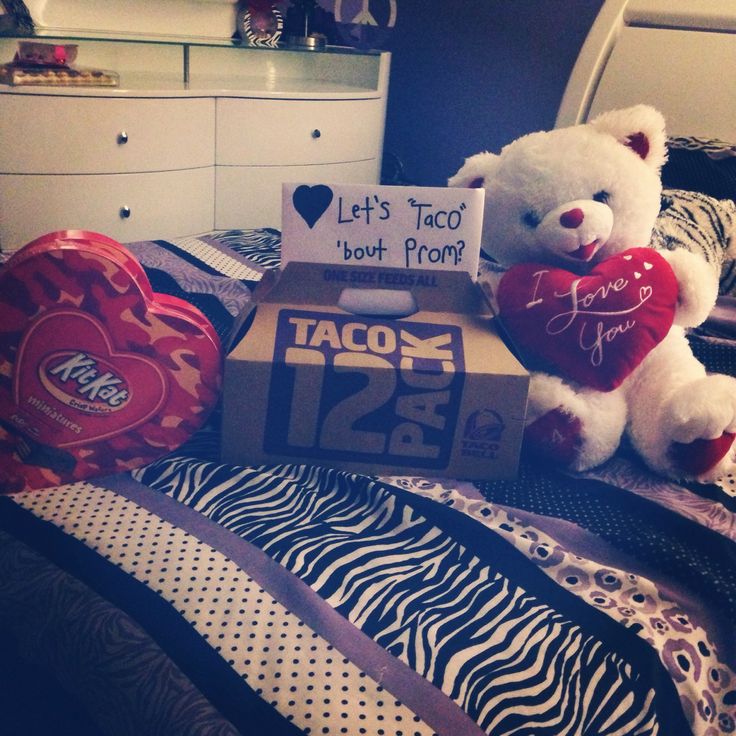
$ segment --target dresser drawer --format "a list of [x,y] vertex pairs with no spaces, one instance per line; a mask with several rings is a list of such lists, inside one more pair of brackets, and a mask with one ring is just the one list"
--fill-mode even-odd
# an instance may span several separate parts
[[207,166],[214,164],[214,99],[196,98],[118,99],[44,95],[25,95],[5,94],[0,104],[0,173],[53,174],[64,173],[81,174],[160,171]]
[[313,100],[233,99],[217,99],[216,152],[216,164],[235,165],[300,165],[356,161],[375,158],[382,145],[384,107],[382,100]]
[[154,173],[110,175],[27,176],[0,175],[0,248],[4,251],[15,250],[44,233],[62,229],[84,229],[99,232],[123,242],[145,239],[174,237],[211,230],[213,223],[214,167],[181,171]]
[[364,184],[377,184],[379,179],[380,167],[377,159],[351,163],[285,167],[216,167],[216,190],[218,195],[215,210],[215,228],[222,229],[268,227],[281,228],[282,184],[286,182],[313,183],[327,183],[334,182]]

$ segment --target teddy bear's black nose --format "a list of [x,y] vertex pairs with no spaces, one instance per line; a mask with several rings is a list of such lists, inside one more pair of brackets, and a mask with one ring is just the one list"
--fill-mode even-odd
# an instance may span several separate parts
[[584,212],[579,208],[574,208],[560,215],[560,223],[564,228],[575,229],[584,221]]

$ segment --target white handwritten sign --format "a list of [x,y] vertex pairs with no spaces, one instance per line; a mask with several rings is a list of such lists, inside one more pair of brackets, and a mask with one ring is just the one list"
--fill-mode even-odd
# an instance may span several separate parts
[[383,186],[379,185],[283,184],[282,261],[285,265],[289,260],[335,264],[461,271],[468,272],[474,279],[477,275],[484,200],[483,189]]

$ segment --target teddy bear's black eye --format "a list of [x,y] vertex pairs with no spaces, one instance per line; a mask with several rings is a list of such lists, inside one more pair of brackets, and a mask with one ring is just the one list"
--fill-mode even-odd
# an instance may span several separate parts
[[522,221],[524,225],[531,229],[535,229],[540,223],[541,219],[537,213],[532,210],[525,213],[522,217]]
[[600,203],[607,204],[610,199],[610,194],[604,190],[600,190],[593,195],[593,200]]

